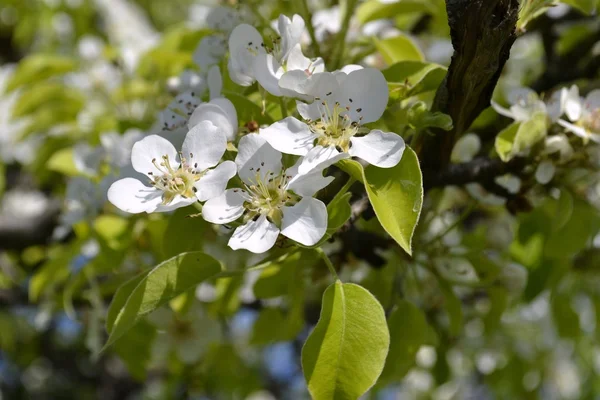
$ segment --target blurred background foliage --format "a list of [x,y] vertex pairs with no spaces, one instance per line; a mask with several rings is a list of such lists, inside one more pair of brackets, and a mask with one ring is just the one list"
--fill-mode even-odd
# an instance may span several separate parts
[[[112,173],[121,143],[106,147],[102,136],[110,131],[124,141],[127,133],[160,130],[159,114],[172,100],[185,70],[203,72],[193,57],[200,40],[216,31],[206,11],[218,3],[193,0],[2,0],[0,7],[0,265],[0,399],[288,399],[309,398],[300,365],[300,348],[319,317],[322,293],[330,282],[326,266],[310,250],[275,250],[268,268],[208,281],[190,289],[138,323],[110,348],[99,354],[108,337],[105,327],[110,301],[123,283],[162,261],[186,251],[203,250],[235,271],[264,261],[248,252],[228,250],[225,239],[211,225],[183,210],[167,215],[125,216],[105,202],[106,179]],[[392,343],[384,372],[368,399],[597,399],[600,392],[600,193],[597,146],[581,150],[582,162],[562,168],[550,185],[537,185],[532,171],[522,173],[509,201],[479,187],[439,186],[428,191],[410,258],[389,238],[374,217],[364,214],[327,245],[342,281],[360,283],[374,294],[386,310]],[[359,3],[350,27],[344,62],[373,65],[382,69],[390,85],[390,106],[380,124],[406,136],[429,127],[448,127],[448,119],[427,111],[450,63],[452,52],[444,0],[366,1]],[[542,93],[576,82],[584,93],[599,88],[600,30],[596,0],[522,0],[518,37],[494,97],[501,101],[508,86],[529,86]],[[255,24],[265,28],[281,13],[311,15],[322,54],[327,60],[335,49],[336,1],[303,2],[276,0],[223,3],[237,10],[249,10]],[[241,123],[267,123],[281,118],[280,106],[271,102],[263,115],[259,97],[231,83],[224,68],[224,93],[235,103]],[[487,109],[470,129],[482,141],[474,154],[492,155],[495,135],[511,122]],[[383,22],[386,29],[369,30],[369,22]],[[307,55],[316,55],[315,47],[305,46]],[[324,195],[331,200],[339,186]],[[511,175],[500,182],[510,187]]]

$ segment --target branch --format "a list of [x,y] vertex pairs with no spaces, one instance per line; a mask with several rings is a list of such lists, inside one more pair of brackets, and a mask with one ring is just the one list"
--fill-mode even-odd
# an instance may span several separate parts
[[519,0],[446,0],[446,5],[454,53],[446,78],[437,91],[432,110],[444,112],[452,117],[454,128],[450,131],[434,130],[429,134],[421,135],[413,146],[421,161],[424,174],[440,171],[449,163],[451,151],[458,137],[465,132],[480,113],[489,106],[491,97],[505,63],[509,57],[510,49],[516,38],[516,24],[518,16]]

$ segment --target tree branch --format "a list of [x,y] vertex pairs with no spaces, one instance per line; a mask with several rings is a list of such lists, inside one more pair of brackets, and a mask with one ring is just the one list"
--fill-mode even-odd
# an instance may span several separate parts
[[419,156],[424,174],[440,171],[449,163],[451,151],[458,137],[465,132],[480,113],[489,106],[491,97],[505,63],[508,59],[511,47],[516,38],[516,24],[518,16],[519,4],[518,0],[446,0],[446,5],[454,53],[446,78],[437,91],[432,110],[444,112],[452,117],[454,126],[451,131],[434,130],[429,134],[421,135],[414,145],[415,150]]

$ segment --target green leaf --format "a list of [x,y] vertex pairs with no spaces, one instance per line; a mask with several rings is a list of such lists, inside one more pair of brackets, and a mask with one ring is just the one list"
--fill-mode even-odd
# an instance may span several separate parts
[[113,343],[138,322],[140,318],[207,279],[221,272],[221,264],[210,256],[201,252],[190,252],[181,254],[165,261],[155,267],[142,277],[127,298],[126,302],[120,307],[128,290],[132,288],[137,277],[125,284],[125,288],[115,296],[115,305],[111,304],[107,318],[107,328],[110,335],[103,349],[104,350]]
[[29,85],[46,79],[52,76],[63,74],[73,71],[77,66],[76,61],[71,58],[54,54],[33,54],[22,60],[18,65],[14,73],[6,85],[6,91],[9,92],[18,88],[24,85]]
[[376,47],[383,57],[386,63],[389,65],[403,61],[424,61],[424,57],[421,51],[413,41],[408,36],[401,35],[390,38],[381,40],[379,39],[373,39]]
[[401,300],[392,312],[388,320],[388,324],[390,332],[390,348],[384,369],[379,380],[378,384],[385,385],[394,382],[399,382],[413,366],[415,363],[415,356],[421,346],[427,344],[428,335],[426,334],[431,328],[428,323],[423,312],[413,304],[405,300]]
[[359,182],[364,183],[364,173],[363,166],[358,162],[354,160],[349,159],[345,159],[340,161],[336,164],[337,166]]
[[68,176],[75,176],[80,174],[75,165],[73,158],[73,148],[64,148],[54,153],[47,162],[47,168],[50,170],[61,173]]
[[439,128],[448,131],[452,129],[453,124],[450,116],[440,112],[434,112],[430,111],[425,103],[420,101],[413,104],[408,110],[407,116],[410,126],[416,130],[422,130],[428,128]]
[[238,121],[246,123],[250,121],[255,121],[261,124],[269,124],[273,123],[272,118],[266,113],[263,115],[261,107],[256,103],[247,97],[241,94],[226,90],[223,90],[223,95],[229,99],[234,105],[238,113]]
[[561,2],[572,6],[589,15],[593,14],[596,10],[597,6],[597,0],[561,0]]
[[[214,238],[215,234],[208,223],[202,218],[195,217],[190,219],[189,215],[195,213],[195,210],[190,208],[180,208],[173,213],[169,218],[166,230],[162,238],[163,246],[163,255],[167,258],[189,251],[196,251],[202,248],[202,244],[206,241]],[[191,234],[182,234],[187,231]]]
[[379,19],[389,19],[405,13],[430,12],[435,13],[435,7],[427,0],[404,0],[391,3],[383,3],[378,0],[369,0],[359,6],[356,11],[356,15],[359,21],[364,24],[365,23]]
[[397,242],[408,254],[412,254],[412,237],[418,222],[423,201],[423,182],[419,162],[415,152],[407,145],[401,160],[398,165],[392,168],[382,168],[370,167],[364,170],[367,193],[370,201],[381,225]]
[[357,285],[337,281],[327,288],[323,296],[321,315],[319,321],[307,340],[302,350],[302,364],[309,391],[315,400],[330,399],[357,399],[373,386],[383,369],[389,346],[390,338],[383,309],[374,297],[365,289]]
[[553,319],[559,335],[564,338],[568,338],[572,339],[576,338],[581,334],[580,329],[580,321],[578,315],[571,305],[571,299],[568,295],[561,293],[553,293],[551,300],[551,307]]
[[130,374],[138,381],[142,381],[146,378],[148,371],[148,365],[151,359],[153,346],[152,345],[156,336],[156,330],[153,325],[145,321],[141,321],[125,334],[118,342],[114,344],[114,351],[125,364]]
[[390,91],[390,97],[394,99],[403,99],[423,93],[436,90],[444,79],[447,69],[441,65],[417,61],[401,61],[394,64],[382,71],[388,83]]
[[537,113],[529,120],[522,122],[515,122],[500,132],[496,138],[495,145],[496,151],[505,163],[521,152],[525,150],[529,149],[539,142],[544,139],[547,133],[547,117],[542,113]]
[[[256,346],[261,346],[280,341],[292,339],[286,336],[286,321],[282,311],[276,308],[264,308],[260,313],[254,325],[250,340],[250,344]],[[273,327],[279,327],[276,329]]]
[[351,207],[349,202],[352,195],[351,193],[345,193],[344,195],[334,198],[327,206],[328,217],[327,234],[331,235],[338,231],[343,225],[347,222],[351,215]]

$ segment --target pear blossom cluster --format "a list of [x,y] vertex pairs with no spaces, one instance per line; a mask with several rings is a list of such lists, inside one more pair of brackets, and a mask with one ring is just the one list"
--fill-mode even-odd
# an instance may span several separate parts
[[[322,58],[310,59],[303,54],[301,41],[305,31],[305,22],[298,14],[290,18],[282,14],[273,26],[273,33],[262,35],[253,25],[242,23],[240,15],[222,10],[217,12],[218,30],[213,39],[201,41],[195,55],[203,57],[200,67],[206,74],[194,81],[190,73],[181,76],[176,86],[179,92],[159,117],[158,132],[139,139],[130,147],[132,173],[122,175],[108,188],[108,201],[126,213],[166,212],[192,205],[200,209],[203,219],[232,231],[228,245],[233,249],[245,249],[255,253],[264,253],[286,238],[304,246],[314,246],[325,236],[328,221],[327,206],[317,195],[335,179],[327,174],[328,168],[344,159],[354,157],[376,168],[391,168],[399,163],[405,147],[402,137],[396,133],[373,129],[368,125],[381,119],[387,106],[389,94],[386,80],[379,70],[350,64],[339,70],[327,72]],[[223,80],[220,67],[227,56],[227,73],[232,81],[241,86],[259,85],[264,103],[277,96],[285,103],[296,102],[296,112],[278,121],[249,130],[239,127],[252,121],[239,121],[235,105],[223,93]],[[212,41],[227,37],[227,52],[216,55]]]

